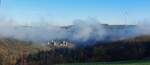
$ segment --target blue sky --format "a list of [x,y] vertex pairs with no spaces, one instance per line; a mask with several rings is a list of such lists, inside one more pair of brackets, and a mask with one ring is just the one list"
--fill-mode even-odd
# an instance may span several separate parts
[[0,8],[0,16],[15,20],[15,22],[19,23],[20,24],[33,23],[31,24],[39,23],[37,24],[43,23],[47,23],[57,25],[65,25],[72,24],[72,21],[76,19],[82,19],[93,18],[98,19],[101,23],[116,24],[135,24],[139,21],[146,20],[144,19],[149,20],[150,18],[150,0],[2,0]]

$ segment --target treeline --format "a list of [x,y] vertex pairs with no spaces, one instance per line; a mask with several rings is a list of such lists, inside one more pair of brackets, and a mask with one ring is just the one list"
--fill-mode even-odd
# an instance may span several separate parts
[[71,63],[88,62],[92,62],[109,61],[127,60],[138,59],[150,59],[150,40],[140,41],[141,39],[138,38],[138,41],[137,39],[123,40],[115,42],[108,43],[102,42],[97,42],[97,44],[91,46],[87,46],[72,48],[73,49],[67,48],[59,48],[47,51],[39,51],[38,53],[34,54],[30,54],[26,57],[25,61],[26,60],[27,65],[50,65],[54,64]]

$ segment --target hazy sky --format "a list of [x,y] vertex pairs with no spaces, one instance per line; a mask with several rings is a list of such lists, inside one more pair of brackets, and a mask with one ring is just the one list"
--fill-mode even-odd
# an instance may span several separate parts
[[0,13],[0,19],[9,18],[7,19],[13,20],[20,24],[21,24],[33,23],[31,24],[37,23],[41,24],[42,23],[46,23],[58,25],[65,25],[72,24],[72,21],[76,19],[81,19],[94,18],[98,19],[101,23],[118,24],[133,24],[137,22],[137,21],[148,20],[150,19],[150,0],[1,0]]

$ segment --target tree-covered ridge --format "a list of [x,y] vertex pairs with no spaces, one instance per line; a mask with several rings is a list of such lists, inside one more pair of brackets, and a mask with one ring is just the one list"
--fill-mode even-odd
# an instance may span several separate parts
[[88,62],[94,62],[109,61],[113,61],[128,60],[149,59],[150,55],[150,40],[150,36],[141,36],[137,37],[124,40],[117,41],[113,42],[98,42],[94,45],[90,46],[83,46],[70,49],[71,48],[59,48],[47,51],[41,51],[35,54],[31,54],[27,57],[28,65],[45,65],[54,64],[71,63]]

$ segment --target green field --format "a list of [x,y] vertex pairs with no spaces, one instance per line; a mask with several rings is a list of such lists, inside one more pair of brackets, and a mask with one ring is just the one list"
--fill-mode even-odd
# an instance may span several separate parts
[[58,65],[150,65],[150,61],[144,60],[138,61],[132,60],[134,61],[126,61],[112,62],[103,62],[89,63],[77,63],[63,64],[55,64]]

